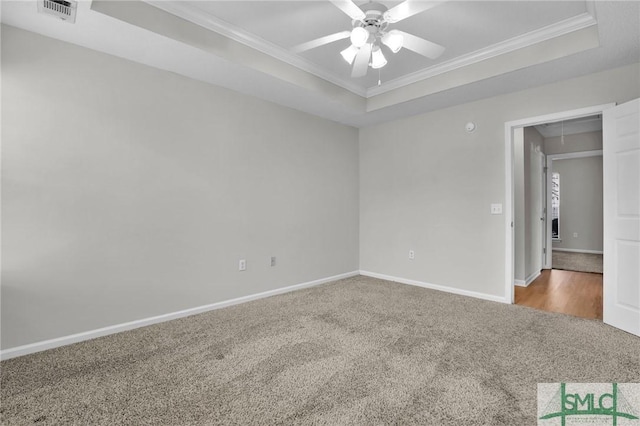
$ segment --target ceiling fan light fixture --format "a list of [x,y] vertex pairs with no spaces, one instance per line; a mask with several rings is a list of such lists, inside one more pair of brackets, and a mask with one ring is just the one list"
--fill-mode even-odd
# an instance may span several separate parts
[[387,63],[387,61],[382,52],[379,46],[375,46],[377,47],[372,51],[371,63],[371,67],[374,69],[378,69],[384,67]]
[[390,28],[390,24],[400,21],[430,9],[447,0],[396,0],[397,4],[390,8],[375,0],[359,0],[360,5],[356,4],[356,0],[328,0],[345,14],[351,18],[351,24],[350,28],[293,46],[290,52],[297,54],[325,45],[349,38],[352,45],[339,52],[344,60],[351,65],[351,78],[361,78],[366,76],[369,68],[379,69],[387,65],[387,59],[381,50],[388,49],[395,54],[404,48],[432,60],[438,58],[446,48],[435,43],[410,33]]
[[383,44],[385,44],[393,53],[397,53],[401,49],[403,45],[404,39],[403,35],[395,30],[393,30],[383,35],[381,40]]
[[359,48],[365,45],[369,38],[369,32],[365,28],[361,27],[355,27],[352,31],[350,37],[351,42],[355,47]]
[[358,48],[352,44],[347,48],[340,52],[345,61],[350,64],[354,64],[353,63],[357,54],[359,50],[359,48]]

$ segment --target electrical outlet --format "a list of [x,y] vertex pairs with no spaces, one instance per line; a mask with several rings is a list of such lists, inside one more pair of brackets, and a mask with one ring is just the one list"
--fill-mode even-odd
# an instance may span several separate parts
[[578,233],[576,232],[574,232],[573,235],[574,238],[578,238]]
[[245,271],[246,269],[246,260],[244,259],[240,259],[238,265],[239,272],[240,271]]
[[276,257],[274,256],[271,257],[270,266],[272,267],[276,266]]
[[502,204],[491,204],[491,214],[494,215],[501,215],[502,213]]
[[410,260],[414,260],[415,258],[415,252],[412,250],[410,250],[409,253],[409,258]]

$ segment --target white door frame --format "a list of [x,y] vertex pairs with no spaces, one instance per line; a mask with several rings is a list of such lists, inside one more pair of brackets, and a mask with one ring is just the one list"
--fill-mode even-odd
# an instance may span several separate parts
[[547,236],[548,229],[550,222],[548,219],[548,207],[547,202],[550,192],[547,185],[548,179],[547,177],[549,168],[546,155],[542,151],[541,158],[541,202],[542,210],[540,213],[541,221],[543,222],[541,228],[541,233],[540,237],[542,241],[541,265],[541,269],[550,269],[550,262],[548,262],[548,254],[550,251],[549,242]]
[[[555,160],[570,159],[582,158],[598,156],[602,157],[604,151],[600,150],[594,150],[590,151],[584,151],[568,153],[547,155],[547,166],[548,170],[546,186],[547,188],[548,196],[546,200],[547,213],[551,211],[551,194],[553,165]],[[547,246],[546,259],[545,263],[549,266],[548,270],[552,268],[552,262],[553,242],[551,234],[552,234],[552,221],[548,219],[545,233],[547,240]]]
[[505,301],[508,303],[514,303],[514,262],[515,242],[513,225],[514,223],[514,164],[513,158],[514,152],[513,147],[514,129],[583,117],[600,114],[605,110],[615,106],[615,102],[594,106],[544,115],[506,122],[505,125],[505,177],[506,181],[505,188],[505,206],[504,210],[505,214]]

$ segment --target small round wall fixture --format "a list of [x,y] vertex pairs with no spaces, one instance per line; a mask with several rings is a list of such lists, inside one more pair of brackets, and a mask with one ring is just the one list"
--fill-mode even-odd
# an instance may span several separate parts
[[472,122],[467,122],[465,126],[465,130],[469,133],[471,133],[475,131],[476,129],[476,124]]

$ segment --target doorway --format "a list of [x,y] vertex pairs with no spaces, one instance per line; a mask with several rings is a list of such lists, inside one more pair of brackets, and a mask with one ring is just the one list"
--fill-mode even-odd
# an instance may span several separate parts
[[[516,199],[515,142],[519,132],[535,126],[542,126],[551,127],[551,123],[560,123],[572,120],[601,115],[604,110],[614,107],[614,103],[597,106],[509,122],[505,124],[505,134],[507,161],[507,190],[505,195],[506,205],[506,236],[507,240],[506,271],[506,295],[509,302],[514,303],[515,299],[516,269],[516,232],[523,232],[516,229]],[[575,280],[575,276],[566,277],[566,275],[573,275],[573,271],[565,271],[552,274],[553,270],[549,269],[547,273],[541,274],[541,270],[552,268],[552,249],[553,245],[551,234],[552,221],[549,214],[551,210],[550,202],[539,211],[537,219],[538,223],[544,230],[545,237],[540,237],[541,242],[539,246],[543,253],[532,253],[529,257],[535,260],[535,255],[542,259],[539,263],[540,269],[536,271],[535,264],[533,268],[524,271],[530,273],[524,276],[524,284],[531,284],[537,279],[550,281],[553,275],[565,275],[564,281]],[[551,184],[548,163],[543,168],[547,185],[542,185],[544,200],[547,200],[547,186]],[[535,226],[531,226],[535,217],[535,210],[529,210],[530,219],[526,227],[527,231],[535,230]],[[535,147],[536,144],[530,144],[527,148],[537,155]],[[544,148],[541,148],[542,154],[545,158]],[[533,240],[529,245],[535,248]]]
[[505,297],[508,303],[514,303],[514,191],[513,146],[515,130],[523,127],[602,114],[603,124],[603,184],[604,210],[603,215],[604,239],[603,252],[604,256],[603,303],[602,322],[640,337],[640,269],[639,265],[640,251],[640,165],[640,99],[635,99],[620,105],[609,104],[518,120],[505,123],[505,170],[506,176],[505,213]]
[[634,99],[617,106],[613,103],[508,122],[505,123],[505,171],[506,175],[505,210],[505,297],[509,303],[514,303],[514,190],[513,145],[515,130],[523,127],[602,114],[603,124],[603,134],[602,143],[604,208],[603,217],[604,226],[603,310],[602,321],[607,324],[640,337],[640,269],[638,261],[640,257],[640,156],[640,99]]
[[514,284],[514,303],[537,309],[602,320],[602,253],[603,247],[602,124],[601,114],[540,124],[514,130],[514,237],[515,241]]
[[[552,269],[603,274],[603,179],[602,134],[601,127],[594,126],[595,130],[585,133],[576,134],[567,136],[567,140],[586,143],[592,142],[592,146],[585,147],[600,149],[575,151],[573,147],[568,149],[572,152],[547,155],[548,173],[548,183],[547,187],[550,192],[547,202],[547,207],[551,215],[546,231],[549,247],[547,262]],[[601,117],[595,119],[597,125],[601,125]]]

